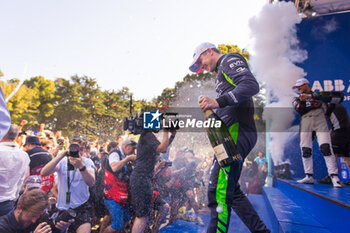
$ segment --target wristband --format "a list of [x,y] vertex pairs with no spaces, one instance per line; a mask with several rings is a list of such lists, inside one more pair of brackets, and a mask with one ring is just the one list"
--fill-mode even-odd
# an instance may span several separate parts
[[81,172],[82,172],[86,170],[86,166],[85,165],[80,169],[78,170]]

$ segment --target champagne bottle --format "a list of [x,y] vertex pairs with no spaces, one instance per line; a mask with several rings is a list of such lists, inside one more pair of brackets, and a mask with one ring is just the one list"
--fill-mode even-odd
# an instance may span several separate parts
[[218,127],[210,127],[206,128],[209,140],[213,148],[218,162],[221,167],[227,166],[238,160],[242,160],[241,154],[240,155],[231,135],[230,134],[228,129],[224,122],[215,114],[213,110],[205,110],[205,119],[208,120],[212,118],[216,121],[221,121],[221,127],[217,128]]
[[337,92],[321,91],[323,92],[319,92],[313,93],[313,97],[317,100],[319,100],[326,103],[332,103],[337,104],[341,103],[344,99],[344,94],[341,92]]

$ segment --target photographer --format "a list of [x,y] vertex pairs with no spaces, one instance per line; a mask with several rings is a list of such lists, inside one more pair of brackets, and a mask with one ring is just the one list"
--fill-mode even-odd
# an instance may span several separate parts
[[71,220],[67,222],[62,221],[58,221],[54,226],[49,224],[49,221],[43,221],[44,218],[48,220],[47,215],[44,211],[48,206],[48,202],[46,193],[41,190],[37,189],[32,189],[34,190],[27,191],[19,198],[17,206],[15,210],[4,216],[0,217],[0,233],[27,233],[31,232],[38,233],[57,232],[61,232],[65,231],[74,220]]
[[93,186],[95,182],[94,164],[91,160],[85,157],[82,157],[83,152],[82,141],[79,139],[73,139],[68,151],[63,152],[61,153],[47,164],[41,171],[41,175],[44,176],[57,172],[58,178],[58,198],[56,206],[58,210],[62,211],[71,208],[76,212],[75,221],[70,227],[71,232],[84,233],[91,231],[92,206],[88,201],[90,196],[89,187]]
[[144,232],[151,210],[152,206],[152,198],[153,194],[152,187],[152,181],[154,169],[156,162],[157,152],[165,153],[167,149],[169,142],[168,131],[164,129],[162,142],[159,142],[155,136],[152,131],[146,130],[142,131],[138,144],[137,151],[136,165],[131,175],[130,180],[131,190],[132,204],[135,211],[136,218],[135,219],[132,231],[133,233]]
[[129,195],[128,196],[129,178],[131,173],[131,169],[130,162],[135,161],[136,158],[135,151],[137,144],[134,140],[127,139],[123,141],[123,142],[121,147],[117,147],[111,151],[108,159],[108,163],[105,170],[105,198],[104,202],[109,211],[111,218],[111,225],[106,228],[103,232],[108,233],[124,232],[124,227],[125,223],[131,219],[130,216],[128,199]]

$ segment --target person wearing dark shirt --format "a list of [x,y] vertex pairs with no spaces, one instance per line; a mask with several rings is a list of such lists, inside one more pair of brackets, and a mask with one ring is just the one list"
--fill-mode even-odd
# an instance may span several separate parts
[[[328,107],[326,112],[326,116],[332,127],[331,134],[332,147],[336,157],[342,157],[344,160],[348,168],[350,168],[350,125],[349,116],[345,108],[342,104],[336,104],[328,103]],[[325,178],[317,181],[318,183],[325,184],[332,184],[332,181],[330,175]],[[350,186],[350,181],[347,181],[342,183]]]
[[[30,175],[40,175],[40,173],[42,169],[46,164],[52,160],[52,155],[46,150],[41,147],[40,148],[41,144],[38,137],[32,136],[28,136],[26,139],[25,146],[24,144],[24,149],[27,153],[29,155],[30,161],[29,168],[30,166]],[[53,185],[54,181],[54,176],[52,173],[51,175],[42,177],[42,185],[41,189],[47,193],[49,192]]]
[[25,146],[24,144],[24,149],[28,154],[30,158],[30,175],[39,175],[41,170],[52,158],[51,154],[46,150],[41,147],[40,148],[41,144],[38,137],[32,136],[28,136],[26,139]]
[[304,169],[306,176],[302,179],[297,181],[298,183],[309,184],[314,184],[313,172],[312,145],[314,137],[314,132],[316,133],[316,137],[322,154],[323,154],[328,171],[328,173],[331,178],[334,187],[341,188],[342,186],[339,180],[338,174],[338,170],[335,157],[331,148],[331,140],[325,114],[325,104],[313,97],[313,93],[310,87],[308,79],[302,78],[297,80],[293,88],[298,90],[300,94],[297,98],[294,99],[293,104],[295,109],[300,115],[300,145],[302,153],[302,158]]
[[46,233],[51,232],[58,233],[67,229],[73,220],[69,220],[69,222],[59,221],[53,228],[49,225],[47,221],[42,221],[45,210],[48,206],[48,201],[46,193],[41,190],[37,189],[33,189],[22,194],[18,201],[16,209],[4,216],[0,217],[0,233],[28,233],[32,232],[37,233]]
[[146,130],[141,133],[138,143],[137,150],[136,164],[130,178],[131,198],[132,204],[135,211],[136,216],[132,230],[133,233],[140,233],[144,232],[151,210],[152,206],[152,198],[153,194],[152,187],[152,181],[154,169],[157,159],[156,160],[157,152],[165,153],[169,144],[168,131],[164,129],[162,142],[160,142],[151,131]]
[[247,198],[240,189],[238,182],[242,168],[242,164],[245,158],[256,144],[257,138],[257,132],[254,120],[254,106],[252,97],[259,92],[259,85],[251,72],[247,63],[244,57],[238,53],[220,54],[220,51],[212,43],[202,43],[195,49],[193,62],[189,68],[193,72],[198,73],[201,69],[207,71],[216,73],[216,77],[215,82],[216,86],[217,98],[213,99],[206,96],[202,97],[199,101],[199,105],[202,111],[217,109],[216,113],[229,129],[229,131],[243,159],[237,160],[228,166],[222,167],[219,165],[216,158],[214,159],[210,174],[210,180],[208,188],[208,206],[211,211],[211,219],[207,231],[208,233],[215,232],[227,232],[229,228],[231,210],[232,208],[252,232],[270,232],[260,218]]

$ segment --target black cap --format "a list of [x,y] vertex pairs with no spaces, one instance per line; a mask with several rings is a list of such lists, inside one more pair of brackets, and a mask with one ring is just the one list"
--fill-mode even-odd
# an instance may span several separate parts
[[38,137],[34,136],[27,136],[26,139],[25,145],[29,144],[32,145],[41,145],[41,144]]

